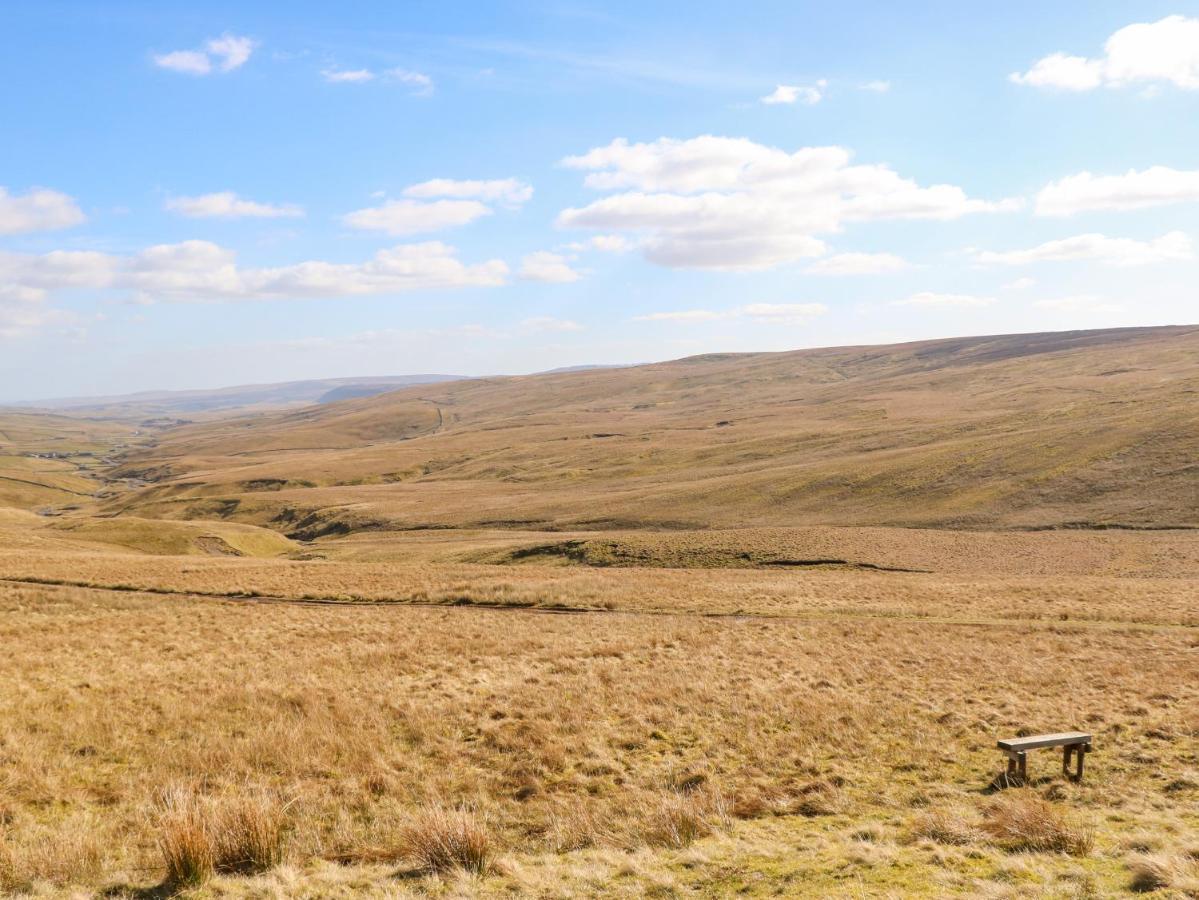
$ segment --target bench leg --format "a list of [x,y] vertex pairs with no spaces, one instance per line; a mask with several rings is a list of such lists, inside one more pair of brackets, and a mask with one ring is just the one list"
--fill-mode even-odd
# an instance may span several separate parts
[[1083,778],[1084,766],[1084,762],[1086,754],[1090,749],[1090,745],[1084,744],[1075,747],[1075,752],[1077,756],[1077,769],[1075,779],[1077,782],[1081,782]]
[[1063,758],[1062,769],[1063,775],[1070,777],[1070,767],[1071,757],[1074,750],[1074,745],[1068,745],[1063,748]]
[[1019,776],[1022,783],[1027,783],[1026,761],[1027,759],[1025,752],[1022,751],[1017,754],[1018,758]]

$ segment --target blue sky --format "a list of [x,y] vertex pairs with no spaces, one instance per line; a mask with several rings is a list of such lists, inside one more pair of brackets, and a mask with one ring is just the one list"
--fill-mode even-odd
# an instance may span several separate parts
[[650,361],[712,351],[772,350],[970,334],[1196,322],[1199,190],[1199,3],[591,3],[48,3],[2,7],[0,167],[0,400],[367,374],[526,372],[574,364]]

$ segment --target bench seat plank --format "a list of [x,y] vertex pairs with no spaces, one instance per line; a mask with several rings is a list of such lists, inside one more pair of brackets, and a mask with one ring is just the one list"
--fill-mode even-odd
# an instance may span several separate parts
[[997,746],[1001,749],[1011,752],[1018,752],[1045,747],[1064,746],[1080,744],[1090,744],[1092,740],[1092,734],[1078,732],[1038,735],[1021,738],[1012,738],[998,741]]

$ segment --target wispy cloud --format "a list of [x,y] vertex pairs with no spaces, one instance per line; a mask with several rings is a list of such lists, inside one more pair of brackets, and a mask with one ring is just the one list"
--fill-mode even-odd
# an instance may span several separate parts
[[777,85],[773,92],[760,98],[760,102],[767,105],[790,105],[798,102],[807,105],[815,105],[822,100],[828,84],[827,79],[820,79],[811,85]]
[[891,305],[898,306],[909,306],[939,308],[974,308],[988,306],[995,302],[995,298],[965,294],[926,292],[920,292],[903,299],[893,301]]
[[562,255],[547,251],[538,251],[524,256],[518,275],[523,280],[547,283],[567,283],[578,281],[583,274],[572,268],[567,258]]
[[693,322],[735,319],[744,319],[763,324],[802,324],[827,313],[827,307],[819,303],[755,303],[724,310],[696,309],[649,313],[633,317],[633,321],[654,322]]
[[397,67],[377,71],[367,68],[345,69],[334,67],[328,67],[321,70],[321,77],[327,82],[335,84],[364,84],[369,82],[392,83],[406,86],[412,96],[430,96],[434,91],[435,87],[433,79],[426,74],[413,70]]
[[983,264],[1022,265],[1043,262],[1078,261],[1098,261],[1111,266],[1136,266],[1191,259],[1194,257],[1191,239],[1182,231],[1173,231],[1153,240],[1143,241],[1126,238],[1115,238],[1096,233],[1089,233],[1047,242],[1028,249],[996,252],[992,251],[970,250],[976,261]]
[[293,204],[267,204],[244,199],[231,190],[201,195],[169,198],[165,203],[165,208],[191,218],[267,218],[300,217],[304,215],[303,207]]

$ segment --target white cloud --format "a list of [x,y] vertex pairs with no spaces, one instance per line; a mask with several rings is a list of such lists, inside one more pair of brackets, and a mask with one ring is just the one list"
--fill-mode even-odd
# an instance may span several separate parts
[[696,309],[679,311],[659,312],[634,316],[632,321],[704,321],[728,318],[730,313]]
[[827,313],[827,307],[818,303],[781,304],[774,303],[754,303],[739,308],[738,315],[760,322],[782,324],[800,324]]
[[524,256],[518,275],[525,280],[549,283],[567,283],[577,281],[583,276],[571,267],[566,257],[549,251],[538,251]]
[[379,206],[361,209],[344,215],[341,220],[350,227],[361,230],[382,231],[394,236],[399,236],[427,232],[464,225],[491,214],[492,210],[484,204],[473,200],[440,200],[425,202],[406,199],[390,201]]
[[785,104],[790,105],[800,101],[806,105],[814,105],[820,102],[828,83],[826,79],[820,79],[813,85],[777,85],[775,89],[771,94],[761,97],[759,101],[764,104],[771,105]]
[[206,45],[207,52],[219,59],[219,69],[227,72],[238,68],[248,61],[256,45],[255,41],[247,37],[236,36],[227,33],[218,38],[209,40]]
[[637,247],[636,243],[619,234],[612,234],[608,235],[596,235],[584,241],[569,242],[564,248],[574,252],[597,251],[609,253],[624,253]]
[[780,304],[772,303],[756,303],[721,311],[699,309],[651,313],[633,317],[633,321],[657,322],[662,321],[708,321],[734,319],[745,319],[764,324],[802,324],[827,312],[827,306],[817,303]]
[[526,318],[520,324],[520,331],[532,334],[541,333],[556,333],[577,332],[583,330],[583,326],[576,322],[547,316]]
[[1113,303],[1092,295],[1078,295],[1038,300],[1032,304],[1038,308],[1049,309],[1062,312],[1103,314],[1124,312],[1125,308],[1119,304]]
[[1136,83],[1169,83],[1186,90],[1199,90],[1199,18],[1171,15],[1153,23],[1136,23],[1115,31],[1105,43],[1103,57],[1087,58],[1058,52],[1042,58],[1025,73],[1011,73],[1010,80],[1019,84],[1075,91],[1093,90],[1101,86],[1120,87]]
[[199,51],[174,51],[168,53],[154,56],[154,62],[158,67],[182,73],[196,75],[206,75],[212,71],[212,64],[207,54]]
[[262,218],[299,217],[304,215],[303,208],[293,204],[276,205],[259,203],[241,198],[231,190],[196,196],[171,198],[166,201],[165,208],[191,218]]
[[891,81],[881,80],[873,80],[864,83],[859,87],[863,90],[876,93],[886,93],[890,91],[892,86]]
[[23,195],[12,195],[0,186],[0,235],[7,235],[67,228],[85,222],[85,217],[73,198],[57,191],[40,188],[31,189]]
[[910,264],[899,256],[888,253],[840,253],[819,260],[806,268],[805,272],[809,274],[826,275],[856,275],[881,274],[901,271],[911,268]]
[[919,292],[904,299],[893,301],[891,305],[904,306],[936,307],[947,308],[974,308],[986,306],[995,302],[994,298],[963,294],[926,292]]
[[155,55],[153,59],[155,64],[162,68],[186,74],[197,75],[208,75],[215,69],[224,72],[230,72],[240,67],[249,60],[257,44],[253,39],[226,33],[220,37],[208,40],[202,50],[182,50]]
[[1085,171],[1048,184],[1037,194],[1035,210],[1039,216],[1069,216],[1079,212],[1097,210],[1129,210],[1185,202],[1199,201],[1199,170],[1178,170],[1163,166],[1154,166],[1142,171],[1131,170],[1121,175],[1097,176]]
[[434,179],[409,186],[402,191],[405,197],[424,199],[442,197],[460,199],[474,199],[497,202],[512,206],[518,206],[526,202],[532,197],[533,187],[515,178],[488,180],[459,180],[443,179]]
[[387,78],[410,87],[413,95],[418,96],[426,96],[432,94],[434,90],[434,82],[430,77],[422,73],[401,68],[393,68],[384,73]]
[[1028,277],[1021,277],[1007,283],[1002,286],[1004,290],[1024,290],[1033,287],[1037,283],[1035,279]]
[[330,67],[321,71],[321,76],[329,83],[364,83],[378,80],[402,84],[410,89],[412,96],[428,96],[434,92],[434,83],[431,77],[420,72],[399,68],[394,68],[376,72],[370,69],[341,69]]
[[1138,266],[1193,258],[1192,242],[1187,235],[1179,231],[1174,231],[1154,240],[1142,241],[1125,238],[1111,238],[1095,232],[1047,242],[1029,249],[1001,252],[972,250],[976,261],[985,264],[1020,265],[1049,261],[1068,261],[1089,260],[1100,261],[1112,266]]
[[0,283],[22,290],[27,300],[42,300],[51,292],[73,289],[115,290],[127,292],[138,302],[161,300],[239,300],[312,298],[401,293],[405,291],[477,286],[497,286],[507,282],[508,266],[498,259],[474,265],[462,264],[453,248],[439,242],[403,244],[377,252],[372,258],[360,263],[333,263],[313,260],[280,267],[239,268],[234,251],[206,241],[192,241],[152,246],[128,257],[100,253],[57,251],[42,255],[0,254]]
[[791,153],[742,138],[703,136],[688,140],[660,139],[652,143],[632,144],[623,139],[563,161],[566,167],[588,171],[584,184],[595,190],[617,191],[586,206],[562,210],[557,219],[559,226],[639,233],[647,259],[666,266],[723,269],[761,269],[822,255],[828,250],[820,235],[839,232],[848,222],[890,219],[954,219],[969,213],[1007,210],[1019,206],[1018,201],[989,202],[968,197],[960,187],[945,184],[922,187],[884,165],[851,165],[849,151],[840,147],[808,147]]
[[331,68],[322,70],[321,75],[327,82],[334,83],[358,83],[370,81],[375,79],[375,74],[369,70],[365,69],[347,70],[340,70]]

